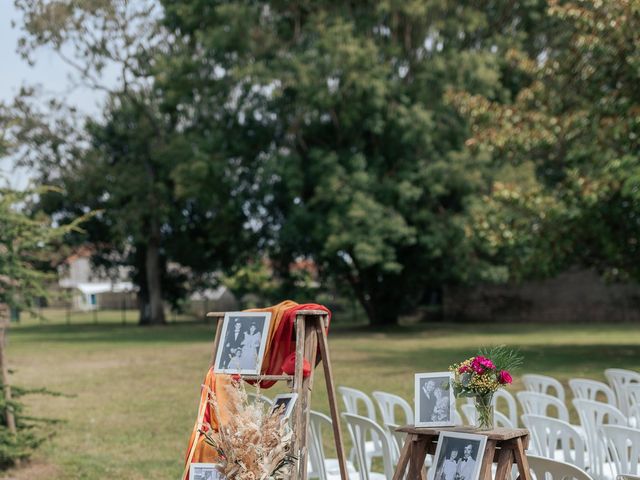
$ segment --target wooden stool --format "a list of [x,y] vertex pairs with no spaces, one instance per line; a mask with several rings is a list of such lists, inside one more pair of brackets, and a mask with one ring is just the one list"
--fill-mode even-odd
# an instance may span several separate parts
[[409,466],[407,480],[426,480],[425,458],[427,454],[435,454],[440,431],[451,432],[470,433],[487,436],[485,451],[480,471],[479,480],[491,480],[492,464],[497,462],[497,469],[495,480],[506,480],[510,474],[513,464],[517,464],[520,480],[532,480],[525,451],[528,447],[529,441],[529,432],[525,429],[518,429],[496,428],[492,430],[479,431],[471,427],[451,427],[431,428],[404,426],[396,431],[408,433],[392,480],[402,480]]

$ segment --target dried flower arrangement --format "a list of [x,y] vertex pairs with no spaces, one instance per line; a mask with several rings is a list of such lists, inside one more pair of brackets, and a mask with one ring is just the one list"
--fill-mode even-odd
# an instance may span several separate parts
[[[242,380],[235,380],[225,387],[229,400],[224,407],[219,404],[215,394],[210,389],[208,400],[218,418],[229,418],[228,422],[219,426],[218,431],[213,431],[208,424],[202,431],[206,442],[217,450],[219,457],[220,473],[228,480],[282,480],[290,478],[290,473],[297,458],[290,454],[292,446],[292,432],[287,423],[282,417],[283,406],[275,411],[268,411],[262,401],[250,402]],[[221,408],[225,408],[225,415],[221,415]]]

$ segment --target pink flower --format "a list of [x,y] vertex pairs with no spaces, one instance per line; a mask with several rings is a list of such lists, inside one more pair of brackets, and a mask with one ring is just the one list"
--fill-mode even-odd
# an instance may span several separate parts
[[501,384],[511,384],[513,380],[512,377],[509,372],[505,370],[501,370],[498,374],[498,382]]
[[458,373],[463,374],[468,372],[472,369],[467,365],[463,365],[458,369]]
[[496,368],[491,360],[483,356],[478,356],[473,359],[472,365],[473,371],[479,374],[483,374],[487,370],[492,370]]

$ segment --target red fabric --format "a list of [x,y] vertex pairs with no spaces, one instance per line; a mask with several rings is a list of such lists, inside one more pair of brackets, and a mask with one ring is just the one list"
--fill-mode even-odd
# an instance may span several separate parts
[[[262,375],[279,375],[283,373],[283,366],[285,361],[292,353],[295,358],[296,339],[295,338],[295,323],[296,313],[301,310],[321,310],[327,312],[328,316],[327,329],[327,334],[331,317],[331,313],[329,309],[322,305],[311,303],[306,304],[301,304],[291,308],[286,311],[283,318],[274,334],[271,345],[271,360],[267,369],[263,369]],[[259,384],[261,388],[270,388],[277,382],[273,381],[263,381]]]
[[[284,360],[282,368],[282,372],[289,375],[294,375],[295,373],[296,354],[293,352]],[[308,360],[305,357],[303,360],[303,377],[305,378],[309,376],[311,372],[311,366]]]

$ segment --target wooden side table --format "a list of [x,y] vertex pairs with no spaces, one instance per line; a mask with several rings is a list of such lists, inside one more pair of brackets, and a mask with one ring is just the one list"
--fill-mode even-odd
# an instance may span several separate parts
[[402,480],[408,468],[407,480],[426,480],[426,471],[424,466],[426,455],[435,453],[440,432],[446,431],[478,434],[488,436],[480,472],[479,480],[491,480],[493,463],[497,464],[495,480],[508,480],[513,464],[517,465],[520,480],[532,480],[525,451],[528,447],[529,441],[529,432],[525,429],[516,429],[496,428],[492,430],[479,431],[471,427],[452,427],[428,428],[409,426],[405,426],[396,430],[407,434],[394,475],[392,480]]

